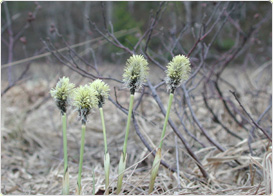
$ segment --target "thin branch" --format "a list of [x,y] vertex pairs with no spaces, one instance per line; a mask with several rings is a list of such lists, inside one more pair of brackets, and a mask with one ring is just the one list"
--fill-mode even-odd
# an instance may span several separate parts
[[248,133],[248,129],[244,126],[244,124],[240,122],[239,121],[236,117],[231,111],[228,105],[227,104],[226,100],[224,98],[222,93],[220,89],[217,81],[214,82],[215,88],[217,91],[221,99],[220,99],[223,103],[224,106],[228,113],[240,127],[243,127]]
[[[153,153],[152,154],[154,157],[156,152],[155,149],[152,148],[145,139],[143,135],[141,133],[139,129],[139,127],[136,119],[135,118],[134,111],[132,115],[132,116],[135,129],[137,134],[142,142],[148,150],[148,151]],[[177,172],[178,171],[174,168],[173,168],[167,164],[164,160],[162,160],[160,161],[161,165],[162,165],[168,169],[173,172]]]
[[187,134],[191,137],[197,142],[204,148],[207,147],[206,145],[191,133],[187,128],[182,117],[181,116],[178,112],[177,107],[175,107],[175,112],[178,117],[181,124],[182,124],[183,128]]
[[149,29],[149,32],[148,37],[146,41],[146,46],[145,44],[144,52],[147,53],[148,45],[150,41],[153,30],[159,18],[160,13],[162,9],[162,6],[167,2],[162,1],[161,3],[160,1],[160,4],[155,16],[155,17]]
[[244,139],[238,135],[234,132],[230,130],[229,129],[229,128],[224,125],[219,119],[212,109],[208,104],[207,99],[204,93],[202,93],[203,97],[203,98],[205,105],[212,115],[213,117],[213,121],[221,125],[227,133],[242,141]]
[[[171,126],[173,130],[182,142],[184,146],[189,154],[196,162],[195,162],[200,170],[204,177],[204,178],[208,178],[209,177],[203,166],[195,154],[191,149],[188,143],[184,137],[177,128],[173,121],[169,118],[168,122],[170,126]],[[155,89],[152,85],[148,79],[148,84],[151,91],[152,91],[152,95],[155,100],[160,108],[163,115],[166,115],[166,111],[162,104],[162,103]]]
[[[254,156],[254,153],[253,153],[251,145],[253,137],[254,137],[254,133],[255,127],[252,127],[252,128],[249,133],[248,140],[248,144],[251,155]],[[257,121],[257,124],[260,123],[260,122],[262,119],[268,112],[271,108],[272,106],[272,101],[270,98],[270,103],[269,105],[265,110],[259,117]]]
[[188,91],[187,91],[185,86],[183,83],[182,88],[185,95],[186,101],[192,116],[194,121],[202,132],[209,142],[215,146],[216,148],[222,152],[226,151],[225,150],[222,146],[215,141],[209,136],[207,131],[203,128],[201,124],[197,118],[194,112],[193,111],[189,97]]
[[247,115],[254,125],[255,126],[262,131],[265,136],[272,142],[272,140],[270,136],[268,134],[258,123],[254,121],[250,114],[249,114],[241,103],[237,96],[236,96],[235,92],[230,90],[231,94],[232,93],[236,100],[239,104],[243,110]]

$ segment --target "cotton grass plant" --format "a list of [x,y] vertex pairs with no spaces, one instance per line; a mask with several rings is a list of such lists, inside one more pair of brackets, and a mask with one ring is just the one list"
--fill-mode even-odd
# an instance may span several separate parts
[[81,177],[83,160],[84,148],[85,138],[86,126],[87,118],[90,113],[92,109],[98,106],[98,99],[96,95],[96,93],[94,89],[87,85],[85,85],[79,87],[75,89],[74,94],[74,100],[73,104],[76,108],[79,114],[79,115],[82,125],[81,141],[80,154],[79,167],[77,185],[76,194],[79,195],[81,194]]
[[165,81],[167,86],[167,90],[170,94],[169,93],[169,98],[167,111],[162,132],[159,146],[156,152],[155,158],[153,163],[150,181],[149,188],[149,194],[153,191],[154,187],[155,180],[157,175],[161,159],[161,152],[164,136],[165,138],[166,126],[167,126],[170,112],[173,98],[175,89],[181,85],[184,81],[188,79],[190,71],[191,71],[190,62],[188,58],[186,56],[182,55],[178,55],[174,57],[173,57],[172,61],[168,64],[166,72],[166,76]]
[[131,118],[133,107],[134,97],[135,91],[142,87],[142,86],[146,80],[146,78],[148,75],[148,71],[149,69],[147,60],[141,55],[133,55],[127,60],[125,70],[124,68],[123,80],[125,87],[129,89],[131,94],[130,95],[130,99],[128,115],[126,128],[125,135],[124,143],[123,147],[123,151],[120,158],[118,170],[118,182],[117,187],[116,194],[120,194],[122,186],[122,182],[126,165],[127,157],[127,144],[129,132]]
[[106,131],[104,117],[103,110],[103,106],[105,102],[106,99],[108,98],[110,89],[108,85],[103,82],[102,80],[98,79],[96,80],[90,84],[90,88],[91,88],[95,91],[95,95],[97,98],[98,102],[98,106],[100,113],[103,131],[104,143],[105,150],[104,155],[104,160],[105,178],[105,195],[108,195],[109,193],[109,182],[110,164],[110,156],[107,148],[107,144]]
[[[105,188],[105,194],[109,194],[109,183],[110,161],[110,157],[107,146],[106,131],[103,110],[103,106],[109,95],[109,86],[102,81],[98,79],[88,85],[80,86],[75,89],[75,85],[69,82],[69,78],[63,77],[58,82],[55,89],[52,89],[50,92],[62,114],[63,130],[64,158],[63,194],[69,194],[69,179],[67,159],[66,119],[66,114],[67,106],[71,103],[71,99],[73,99],[73,106],[75,106],[79,114],[82,126],[81,141],[79,167],[76,194],[81,195],[81,177],[83,160],[85,137],[87,117],[94,108],[99,108],[102,125],[105,151],[104,149]],[[124,71],[123,80],[125,87],[130,90],[130,101],[123,148],[120,159],[118,169],[118,180],[116,194],[121,193],[122,184],[127,158],[127,144],[133,107],[134,97],[135,91],[141,88],[147,78],[149,69],[147,60],[141,55],[132,55],[127,61]],[[162,147],[170,112],[175,89],[183,83],[188,77],[191,70],[189,59],[183,55],[179,55],[174,57],[167,67],[165,80],[169,94],[169,98],[167,110],[165,118],[159,146],[158,146],[153,164],[149,187],[149,195],[153,190],[155,181],[158,171],[161,159],[161,155]]]
[[68,195],[69,193],[69,173],[68,168],[67,147],[67,131],[66,133],[67,124],[66,113],[68,105],[71,103],[71,98],[74,91],[75,84],[69,82],[69,78],[65,77],[62,78],[60,78],[55,88],[52,88],[50,92],[51,96],[53,97],[58,108],[60,109],[62,117],[63,140],[63,144],[64,162],[64,170],[63,183],[62,194],[64,195]]

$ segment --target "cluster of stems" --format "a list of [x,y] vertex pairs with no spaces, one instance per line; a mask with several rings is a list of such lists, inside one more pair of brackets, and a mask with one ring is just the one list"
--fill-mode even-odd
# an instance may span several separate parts
[[62,115],[63,139],[64,165],[64,170],[63,185],[62,194],[67,195],[69,194],[69,174],[68,169],[67,146],[67,132],[66,130],[67,126],[66,113],[68,104],[71,104],[77,108],[79,115],[81,119],[82,126],[81,135],[81,142],[80,151],[79,166],[77,182],[76,194],[80,195],[82,191],[81,181],[84,152],[85,138],[87,117],[90,113],[93,108],[98,107],[100,111],[103,132],[105,151],[104,156],[105,178],[105,194],[109,194],[109,183],[110,161],[110,157],[107,148],[106,131],[103,112],[103,108],[102,107],[106,98],[108,98],[109,90],[110,90],[107,84],[106,84],[100,80],[97,80],[90,84],[90,86],[81,86],[75,89],[74,88],[75,84],[69,83],[69,78],[63,77],[58,82],[55,89],[51,89],[50,93],[55,100],[56,104],[60,110]]
[[105,149],[104,156],[105,179],[105,194],[108,195],[109,193],[109,182],[110,162],[110,158],[107,147],[106,132],[104,117],[103,111],[103,107],[102,107],[106,98],[108,98],[109,90],[109,88],[107,84],[100,80],[96,80],[88,86],[83,87],[85,88],[80,88],[78,91],[78,96],[77,94],[75,98],[76,100],[76,104],[75,104],[78,108],[80,116],[82,119],[82,125],[81,146],[80,153],[79,170],[78,175],[77,188],[76,192],[77,194],[81,194],[81,177],[83,160],[84,148],[85,138],[86,126],[87,116],[92,108],[97,107],[99,108],[102,125],[104,142]]
[[[104,159],[105,181],[105,195],[109,194],[110,157],[107,146],[106,130],[103,109],[104,101],[109,97],[109,86],[102,81],[98,79],[93,82],[88,86],[87,85],[78,87],[79,88],[74,89],[74,84],[69,83],[69,79],[64,77],[57,83],[56,88],[51,90],[51,94],[55,100],[57,105],[61,111],[62,116],[63,136],[64,167],[63,188],[62,192],[65,196],[69,194],[69,178],[67,152],[67,135],[66,130],[67,126],[66,117],[66,108],[69,102],[72,91],[73,93],[73,104],[77,109],[82,122],[81,139],[79,166],[77,182],[76,194],[80,195],[82,191],[81,181],[84,152],[86,127],[87,117],[90,113],[92,109],[98,107],[100,112],[103,133],[104,145]],[[120,193],[122,189],[122,183],[127,161],[127,144],[129,135],[130,125],[133,110],[134,96],[137,89],[141,88],[146,79],[148,72],[147,62],[142,55],[132,55],[127,61],[123,76],[124,85],[130,90],[130,100],[123,149],[120,159],[118,169],[118,178],[116,194]],[[156,177],[157,175],[161,159],[161,154],[163,142],[165,135],[173,99],[175,89],[187,78],[190,71],[190,63],[188,58],[182,55],[178,55],[168,64],[166,74],[167,72],[166,82],[168,91],[170,91],[168,105],[159,145],[157,149],[152,169],[149,187],[149,194],[153,192]]]

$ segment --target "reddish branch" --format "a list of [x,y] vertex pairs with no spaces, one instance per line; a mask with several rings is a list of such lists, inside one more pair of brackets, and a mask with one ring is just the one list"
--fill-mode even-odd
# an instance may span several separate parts
[[[14,58],[14,47],[17,42],[23,34],[25,30],[29,28],[30,24],[36,17],[38,11],[41,7],[38,3],[37,1],[36,3],[36,7],[33,13],[31,11],[27,20],[27,21],[23,27],[16,33],[14,33],[12,26],[12,22],[7,4],[7,2],[3,2],[7,23],[8,41],[3,38],[3,36],[1,37],[1,41],[8,47],[8,62],[6,63],[12,63],[12,62]],[[10,65],[8,68],[8,85],[1,93],[2,96],[9,90],[13,87],[20,83],[26,74],[29,69],[30,63],[31,62],[29,62],[26,67],[17,79],[13,80],[12,75],[12,68]],[[6,31],[5,30],[0,33],[2,34]]]

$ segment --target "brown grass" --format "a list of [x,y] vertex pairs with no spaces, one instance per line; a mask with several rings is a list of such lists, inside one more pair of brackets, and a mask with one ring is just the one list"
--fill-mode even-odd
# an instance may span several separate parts
[[[41,74],[41,67],[32,70],[34,77],[25,83],[12,89],[2,98],[1,145],[1,190],[3,194],[46,194],[57,195],[61,193],[63,169],[62,154],[62,136],[60,114],[51,98],[43,102],[45,97],[49,95],[49,89],[54,86],[59,76],[48,71]],[[254,141],[252,145],[255,156],[250,156],[247,141],[248,133],[234,123],[219,101],[213,101],[209,102],[223,122],[231,129],[245,139],[240,141],[228,135],[219,125],[214,123],[204,105],[200,92],[196,89],[195,94],[194,110],[203,126],[208,130],[210,135],[228,150],[221,152],[209,145],[196,126],[191,122],[186,122],[186,127],[198,138],[210,147],[202,148],[189,137],[185,135],[210,176],[206,184],[200,172],[178,139],[180,174],[179,180],[176,173],[172,173],[161,166],[155,184],[156,188],[153,194],[200,194],[227,195],[239,194],[243,195],[268,194],[268,176],[263,180],[263,172],[267,173],[270,169],[266,161],[272,161],[272,153],[268,146],[268,141],[259,136],[263,136],[256,130],[258,137]],[[103,138],[100,119],[98,111],[94,111],[90,116],[87,124],[86,141],[83,167],[82,188],[84,194],[92,194],[93,179],[91,173],[95,170],[95,181],[96,193],[104,189],[103,148]],[[132,123],[128,144],[128,156],[127,168],[124,179],[123,194],[147,194],[153,158],[142,143],[136,134]],[[115,189],[117,181],[117,167],[124,139],[126,116],[109,101],[105,105],[105,118],[109,150],[111,159],[110,180],[111,189]],[[251,87],[243,74],[255,74],[256,69],[247,69],[248,73],[241,72],[241,67],[233,67],[225,72],[225,78],[236,85],[242,91],[240,99],[256,120],[268,105],[268,95],[271,95],[271,86],[267,87],[263,98],[253,99],[252,95],[244,92],[251,91]],[[143,102],[138,111],[139,115],[137,119],[142,133],[153,147],[158,145],[164,118],[155,102],[151,96],[145,96]],[[80,125],[77,119],[77,112],[69,109],[68,116],[68,146],[70,181],[70,190],[71,194],[75,193],[78,168],[80,133]],[[167,136],[164,141],[163,152],[163,159],[172,166],[176,166],[174,134],[167,126]],[[122,89],[121,85],[111,82],[111,94],[114,98],[114,91],[113,86],[117,86],[118,102],[128,108],[128,92]],[[112,68],[103,66],[101,71],[121,79],[122,66]],[[77,83],[90,82],[67,70],[63,70],[67,76],[71,76],[71,80]],[[264,127],[271,127],[271,111],[260,124]],[[153,82],[164,75],[157,70],[153,70],[153,75],[159,75],[159,78],[152,78]],[[261,71],[264,79],[272,76],[268,71]],[[253,85],[258,88],[262,85],[262,80],[256,83],[253,75]],[[167,104],[167,97],[165,93],[160,93],[163,102]],[[179,121],[173,113],[170,117],[179,125]],[[224,94],[232,97],[226,88]],[[234,164],[236,158],[242,165]],[[184,133],[183,127],[179,126],[180,131]],[[2,89],[5,84],[2,80]],[[231,168],[227,163],[233,164]],[[256,113],[254,109],[259,109]]]

